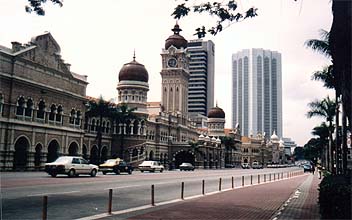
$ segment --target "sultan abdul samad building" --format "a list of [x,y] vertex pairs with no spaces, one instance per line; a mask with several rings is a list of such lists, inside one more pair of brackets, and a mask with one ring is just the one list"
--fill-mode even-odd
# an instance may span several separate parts
[[[12,42],[12,48],[0,46],[0,170],[31,170],[43,168],[44,163],[52,161],[62,155],[80,155],[93,163],[97,163],[117,155],[121,148],[121,137],[124,137],[124,159],[135,166],[144,160],[157,160],[170,168],[177,168],[181,162],[189,162],[200,168],[223,168],[225,164],[238,165],[242,162],[263,161],[271,161],[274,147],[276,156],[280,154],[279,140],[267,144],[262,136],[247,139],[243,148],[239,128],[226,134],[234,139],[230,146],[226,145],[220,140],[225,136],[225,112],[217,106],[208,111],[208,129],[198,129],[189,119],[187,106],[189,74],[189,58],[187,54],[187,42],[180,34],[181,30],[177,24],[172,30],[174,33],[166,39],[164,48],[161,52],[162,62],[162,99],[160,103],[148,103],[147,98],[149,77],[146,68],[134,59],[123,66],[119,73],[117,87],[118,105],[125,102],[130,108],[135,107],[136,118],[123,123],[107,118],[103,118],[101,158],[98,162],[97,130],[100,123],[98,117],[86,117],[87,105],[89,99],[86,95],[87,77],[72,72],[69,64],[64,62],[60,55],[60,46],[49,32],[35,37],[27,44]],[[258,150],[251,152],[251,141],[258,143],[253,145]]]

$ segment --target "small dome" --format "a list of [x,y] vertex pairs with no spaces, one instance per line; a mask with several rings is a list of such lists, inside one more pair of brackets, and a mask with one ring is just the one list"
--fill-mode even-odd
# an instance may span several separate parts
[[224,109],[222,109],[217,106],[212,108],[211,108],[209,112],[208,113],[208,118],[225,118],[225,112],[222,110]]
[[272,135],[270,139],[273,140],[274,140],[278,141],[279,139],[279,138],[276,134],[275,130],[274,130]]
[[148,82],[149,77],[146,68],[141,64],[136,61],[134,56],[133,61],[132,61],[128,63],[124,64],[119,73],[119,81],[128,80],[137,81]]
[[183,48],[187,48],[187,40],[182,36],[178,33],[183,30],[181,29],[180,29],[178,24],[176,24],[172,30],[174,33],[174,34],[168,37],[165,42],[165,49],[167,49],[172,45],[178,49]]

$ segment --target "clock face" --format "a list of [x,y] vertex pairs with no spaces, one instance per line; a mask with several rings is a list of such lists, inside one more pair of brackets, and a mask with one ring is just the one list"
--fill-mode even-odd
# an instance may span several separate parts
[[168,61],[168,66],[171,67],[175,67],[177,63],[177,60],[174,58],[170,58]]

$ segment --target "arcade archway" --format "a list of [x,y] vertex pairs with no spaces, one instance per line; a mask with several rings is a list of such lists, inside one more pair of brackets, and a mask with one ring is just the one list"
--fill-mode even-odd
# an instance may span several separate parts
[[78,154],[78,146],[76,142],[72,142],[69,146],[68,152],[69,156],[77,156]]
[[16,141],[15,146],[14,159],[13,166],[15,170],[22,170],[26,169],[27,163],[27,158],[29,146],[29,142],[28,141],[25,137],[21,137]]
[[179,164],[180,165],[183,163],[191,163],[193,166],[195,163],[195,158],[193,154],[191,152],[187,151],[182,151],[178,152],[175,156],[175,164],[176,168],[179,168]]
[[52,162],[56,160],[59,156],[59,144],[56,140],[52,140],[49,144],[48,147],[47,162]]

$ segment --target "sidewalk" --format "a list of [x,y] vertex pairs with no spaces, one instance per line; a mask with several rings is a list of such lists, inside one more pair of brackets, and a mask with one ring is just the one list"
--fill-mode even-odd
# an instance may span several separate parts
[[318,202],[318,197],[319,193],[318,188],[321,179],[319,179],[317,174],[311,175],[300,185],[296,191],[284,204],[279,210],[276,214],[273,220],[278,220],[299,219],[320,219],[319,209]]
[[[311,174],[307,174],[293,178],[270,183],[250,186],[251,187],[238,188],[224,192],[194,199],[186,200],[181,202],[153,208],[116,216],[111,216],[105,219],[116,219],[145,220],[156,219],[171,220],[176,219],[203,220],[212,219],[212,220],[251,219],[319,219],[317,200],[318,191],[317,187],[320,180]],[[299,189],[300,194],[295,190]]]

